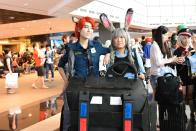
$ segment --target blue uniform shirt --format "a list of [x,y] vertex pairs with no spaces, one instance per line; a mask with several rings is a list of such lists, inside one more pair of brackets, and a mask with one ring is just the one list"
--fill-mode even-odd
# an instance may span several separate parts
[[[69,49],[73,50],[75,58],[74,67],[75,72],[74,77],[79,78],[85,78],[91,73],[96,76],[99,76],[99,59],[100,55],[104,55],[111,52],[110,51],[109,48],[106,48],[102,47],[101,43],[97,42],[98,41],[93,41],[89,40],[88,47],[86,50],[83,48],[79,42],[73,43],[67,45]],[[59,62],[58,67],[60,67],[64,68],[66,64],[68,61],[68,53],[66,53],[60,58]],[[90,57],[90,62],[89,64],[88,53]],[[91,70],[90,68],[89,66],[91,66]]]
[[150,43],[148,43],[144,45],[144,58],[150,59],[150,53],[151,45],[153,44]]

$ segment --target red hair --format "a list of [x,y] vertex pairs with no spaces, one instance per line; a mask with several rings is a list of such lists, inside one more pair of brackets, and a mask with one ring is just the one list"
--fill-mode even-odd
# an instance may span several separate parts
[[78,23],[76,23],[75,30],[75,34],[78,39],[80,36],[80,32],[79,32],[84,26],[86,22],[89,22],[92,26],[93,31],[95,28],[95,20],[93,18],[89,17],[84,17],[80,18],[80,19]]
[[145,40],[146,44],[148,42],[152,42],[152,39],[149,37],[148,36]]
[[62,37],[62,38],[63,43],[65,38],[66,40],[69,36],[66,34],[65,33]]

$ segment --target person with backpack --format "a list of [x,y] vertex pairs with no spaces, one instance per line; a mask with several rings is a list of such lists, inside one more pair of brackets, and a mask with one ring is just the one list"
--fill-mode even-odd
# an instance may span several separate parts
[[[160,130],[181,130],[185,128],[185,115],[184,104],[182,101],[183,99],[182,94],[181,83],[177,76],[176,75],[175,70],[170,67],[170,64],[174,65],[178,62],[180,64],[184,62],[184,58],[177,56],[174,55],[173,57],[169,58],[168,50],[166,45],[165,42],[167,42],[168,38],[168,28],[164,26],[159,26],[156,30],[152,30],[152,34],[154,42],[153,43],[151,47],[150,53],[151,65],[151,76],[150,81],[154,91],[155,99],[158,103],[159,115],[158,114],[159,120],[156,124],[160,126]],[[175,111],[177,110],[181,110],[179,112]]]
[[[132,49],[128,48],[128,43],[127,33],[124,29],[120,29],[120,28],[114,31],[112,35],[112,46],[114,49],[114,55],[111,55],[111,60],[115,60],[110,62],[112,63],[110,64],[115,63],[122,61],[125,61],[131,64],[135,65],[136,68],[138,72],[138,77],[144,80],[145,78],[145,72],[142,59],[138,52],[134,49]],[[128,77],[129,79],[134,77],[132,73],[128,73],[123,77]],[[124,67],[119,67],[118,71],[122,72],[123,69],[124,71]]]
[[[130,44],[130,37],[127,31],[128,27],[131,22],[130,19],[125,19],[125,28],[119,28],[115,29],[113,25],[109,20],[105,14],[102,14],[100,17],[101,21],[105,28],[112,32],[111,46],[110,65],[112,65],[115,63],[119,62],[124,61],[131,64],[135,66],[138,72],[138,77],[142,79],[145,79],[145,74],[144,76],[145,71],[142,59],[136,48],[132,48],[133,45]],[[115,70],[119,73],[123,72],[126,67],[122,66],[117,66],[119,67]],[[131,73],[126,73],[124,77],[127,77],[128,79],[136,77]],[[131,10],[128,10],[126,17],[132,17],[133,10],[129,9]],[[109,24],[106,23],[111,23]]]
[[164,26],[160,26],[156,29],[153,29],[152,32],[153,41],[151,46],[150,53],[150,59],[151,63],[150,76],[151,74],[150,81],[153,88],[154,92],[155,93],[157,85],[157,79],[158,77],[163,75],[161,71],[165,70],[165,65],[171,63],[181,63],[183,62],[183,58],[174,56],[170,58],[169,59],[167,53],[165,43],[167,41],[168,33],[168,28]]
[[[81,80],[86,80],[86,79],[89,75],[93,75],[95,77],[99,77],[99,59],[100,55],[105,55],[104,62],[104,64],[107,64],[109,60],[110,56],[110,50],[111,49],[102,47],[101,43],[89,39],[92,37],[93,31],[95,28],[95,20],[90,17],[83,17],[79,19],[76,19],[75,17],[74,21],[76,24],[75,32],[78,39],[77,43],[73,43],[67,44],[67,50],[65,54],[61,57],[59,61],[58,68],[60,74],[64,81],[65,92],[68,85],[69,78],[71,78]],[[66,93],[64,92],[63,91],[64,101],[64,109],[62,109],[61,121],[60,128],[61,131],[66,131],[69,129],[70,125],[70,114],[69,107],[67,101]],[[65,70],[65,66],[67,62],[68,64],[68,68],[69,69]]]

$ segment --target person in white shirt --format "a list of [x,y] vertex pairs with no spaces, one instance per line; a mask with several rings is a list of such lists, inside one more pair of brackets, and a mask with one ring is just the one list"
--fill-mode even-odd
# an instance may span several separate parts
[[55,80],[54,79],[54,52],[55,51],[51,50],[50,45],[46,45],[46,53],[45,51],[46,59],[45,64],[46,68],[45,66],[46,70],[46,76],[44,77],[46,77],[45,81],[48,81],[49,73],[49,69],[51,72],[51,81]]
[[151,47],[150,54],[151,67],[150,72],[151,75],[150,80],[150,81],[155,94],[157,82],[157,79],[160,75],[161,77],[161,68],[165,66],[165,64],[174,63],[181,63],[185,60],[183,58],[174,56],[171,58],[167,58],[166,48],[165,43],[166,40],[167,42],[168,35],[167,37],[168,28],[164,26],[159,26],[157,29],[152,31],[153,43]]

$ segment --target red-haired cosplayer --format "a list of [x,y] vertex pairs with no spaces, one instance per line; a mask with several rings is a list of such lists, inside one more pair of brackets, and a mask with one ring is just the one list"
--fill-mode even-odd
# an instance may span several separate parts
[[[76,36],[79,40],[80,36],[80,32],[84,26],[85,29],[86,28],[89,26],[92,30],[92,32],[95,28],[95,23],[94,19],[93,19],[90,17],[82,17],[81,19],[77,21],[77,19],[75,18],[72,20],[76,23],[75,30]],[[83,35],[82,36],[83,38]]]
[[[65,88],[69,86],[68,81],[68,77],[71,81],[71,79],[75,79],[82,80],[80,79],[86,80],[86,79],[89,75],[93,75],[95,77],[99,77],[99,58],[101,55],[105,55],[104,62],[104,64],[107,64],[109,60],[110,56],[110,50],[107,48],[102,47],[101,43],[94,41],[90,40],[91,37],[95,28],[95,22],[92,18],[88,17],[83,17],[79,19],[73,18],[73,20],[76,24],[75,28],[75,32],[78,39],[77,43],[73,43],[67,44],[67,50],[65,54],[61,57],[58,65],[59,69],[59,73],[60,73],[63,79],[65,84],[64,86]],[[63,117],[62,115],[61,124],[61,131],[66,131],[69,129],[70,125],[70,119],[69,121],[70,115],[69,108],[67,102],[66,94],[67,93],[63,92],[64,98],[64,108],[62,111]],[[67,70],[65,70],[65,66],[68,62],[68,66]]]

